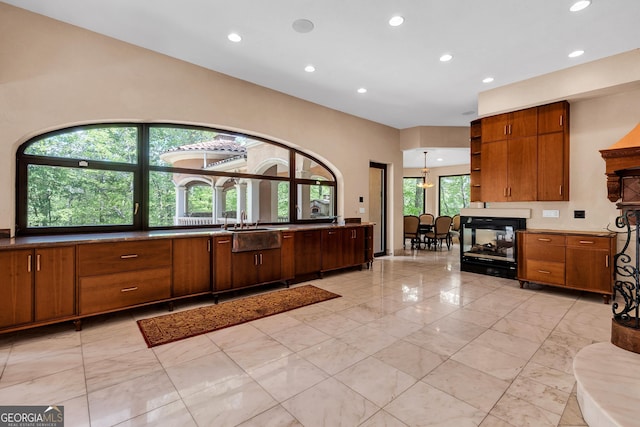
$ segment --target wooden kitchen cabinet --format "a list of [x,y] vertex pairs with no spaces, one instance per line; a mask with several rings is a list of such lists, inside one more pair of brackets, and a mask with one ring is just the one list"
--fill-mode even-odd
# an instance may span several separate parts
[[157,240],[86,244],[78,245],[79,314],[84,315],[100,313],[167,299],[171,297],[171,269],[172,263],[170,239]]
[[211,291],[211,242],[209,237],[194,237],[192,238],[183,238],[173,239],[173,247],[172,251],[173,259],[172,271],[173,277],[173,288],[172,295],[176,297],[206,293]]
[[471,122],[470,127],[470,196],[471,202],[477,202],[482,200],[482,194],[481,190],[482,186],[481,172],[482,168],[482,145],[481,120],[478,119]]
[[608,303],[613,291],[613,260],[616,250],[615,233],[603,232],[576,232],[551,230],[539,231],[526,230],[518,233],[518,277],[521,287],[528,282],[533,282],[602,294],[605,303]]
[[344,248],[343,250],[344,256],[343,263],[345,267],[352,266],[362,266],[365,262],[365,228],[360,227],[344,228],[343,235]]
[[341,268],[344,264],[343,258],[347,248],[343,248],[344,240],[344,229],[336,227],[327,229],[321,231],[321,246],[322,250],[321,265],[321,271],[327,271]]
[[33,250],[9,250],[0,252],[0,271],[2,275],[2,279],[0,282],[0,291],[3,295],[0,299],[0,328],[15,326],[32,322],[33,318],[33,301],[32,268]]
[[[470,146],[471,200],[487,202],[524,201],[554,201],[569,200],[569,104],[565,101],[488,117],[480,120],[480,137],[477,136],[477,121],[471,123]],[[479,145],[478,138],[482,141]]]
[[295,276],[301,276],[312,274],[318,274],[322,269],[321,230],[305,230],[303,231],[296,231],[295,236]]
[[34,251],[35,259],[34,273],[35,295],[35,322],[72,317],[75,313],[75,246],[67,247],[38,248]]
[[489,117],[482,120],[482,160],[483,166],[481,170],[482,196],[482,201],[524,201],[535,200],[537,196],[537,109],[533,108]]
[[281,270],[282,278],[287,284],[295,278],[295,233],[291,231],[282,231],[281,250]]
[[232,288],[235,289],[267,283],[279,281],[282,279],[281,274],[281,249],[268,249],[256,251],[237,252],[232,254],[232,266],[233,270],[232,277]]
[[538,182],[538,189],[537,200],[546,201],[569,201],[569,164],[570,160],[569,125],[569,104],[565,101],[538,107],[538,168],[537,172]]
[[513,139],[537,135],[537,108],[531,108],[492,116],[482,119],[481,134],[483,142],[497,141],[508,139]]
[[592,292],[601,293],[607,302],[612,291],[613,269],[612,265],[615,254],[615,249],[613,243],[616,240],[605,237],[579,236],[567,236],[566,261],[567,261],[566,282],[567,287],[583,289]]
[[212,238],[212,249],[213,281],[213,290],[217,292],[231,289],[232,283],[232,239],[231,235],[225,235],[223,236],[216,236]]
[[35,325],[73,317],[75,313],[75,247],[58,247],[4,251],[0,251],[0,292],[2,296],[0,300],[0,328],[14,327],[27,324]]

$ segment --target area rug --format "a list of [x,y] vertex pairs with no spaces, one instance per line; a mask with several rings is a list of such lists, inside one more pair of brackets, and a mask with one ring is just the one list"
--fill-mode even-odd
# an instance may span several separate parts
[[151,347],[176,341],[265,317],[339,297],[340,295],[309,285],[252,296],[209,306],[192,309],[151,318],[138,320],[138,325],[148,346]]

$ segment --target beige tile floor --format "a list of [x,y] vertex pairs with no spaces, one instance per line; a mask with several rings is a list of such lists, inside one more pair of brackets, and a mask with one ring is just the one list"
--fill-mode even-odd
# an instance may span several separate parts
[[[134,320],[166,313],[166,307],[158,306],[85,320],[84,330],[76,333],[68,323],[15,334],[0,335],[0,405],[64,405],[67,426],[330,426],[516,426],[585,426],[576,400],[572,358],[585,345],[610,339],[610,309],[598,296],[541,287],[520,289],[517,281],[459,272],[457,244],[452,251],[406,251],[404,255],[376,259],[371,269],[333,274],[309,283],[343,295],[339,298],[227,329],[148,349]],[[193,300],[179,305],[178,310],[205,303]]]

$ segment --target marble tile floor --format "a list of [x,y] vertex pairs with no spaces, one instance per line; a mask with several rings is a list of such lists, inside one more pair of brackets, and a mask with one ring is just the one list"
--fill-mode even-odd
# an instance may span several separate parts
[[[309,283],[340,294],[340,298],[181,341],[148,349],[138,329],[136,319],[167,313],[163,304],[85,320],[83,330],[76,333],[69,323],[0,336],[0,405],[64,405],[67,426],[333,426],[450,426],[461,427],[586,426],[577,403],[572,361],[578,351],[589,344],[610,340],[611,306],[603,304],[600,296],[537,286],[520,290],[518,281],[460,272],[458,246],[451,251],[406,251],[403,255],[376,259],[371,269],[333,274]],[[177,310],[214,302],[210,299],[179,303]]]

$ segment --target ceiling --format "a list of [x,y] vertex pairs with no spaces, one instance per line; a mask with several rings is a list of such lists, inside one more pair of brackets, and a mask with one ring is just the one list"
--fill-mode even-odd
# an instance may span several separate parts
[[[464,126],[477,117],[477,93],[496,87],[634,49],[640,48],[640,0],[593,0],[591,6],[579,12],[568,11],[575,0],[237,0],[230,1],[213,0],[5,0],[4,2],[313,102],[400,129],[416,126]],[[310,32],[296,32],[293,24],[299,18],[314,23]],[[423,167],[422,147],[408,157],[419,160],[406,167]],[[387,22],[394,14],[405,17],[404,25],[392,27]],[[243,41],[234,44],[226,36],[232,32],[239,34]],[[583,56],[569,59],[568,54],[575,50],[584,50]],[[448,63],[438,59],[447,52],[454,56]],[[303,70],[310,63],[316,72],[308,73]],[[493,83],[482,83],[485,77],[494,77]],[[357,93],[358,88],[367,88],[367,93]],[[430,166],[437,166],[429,154]]]

